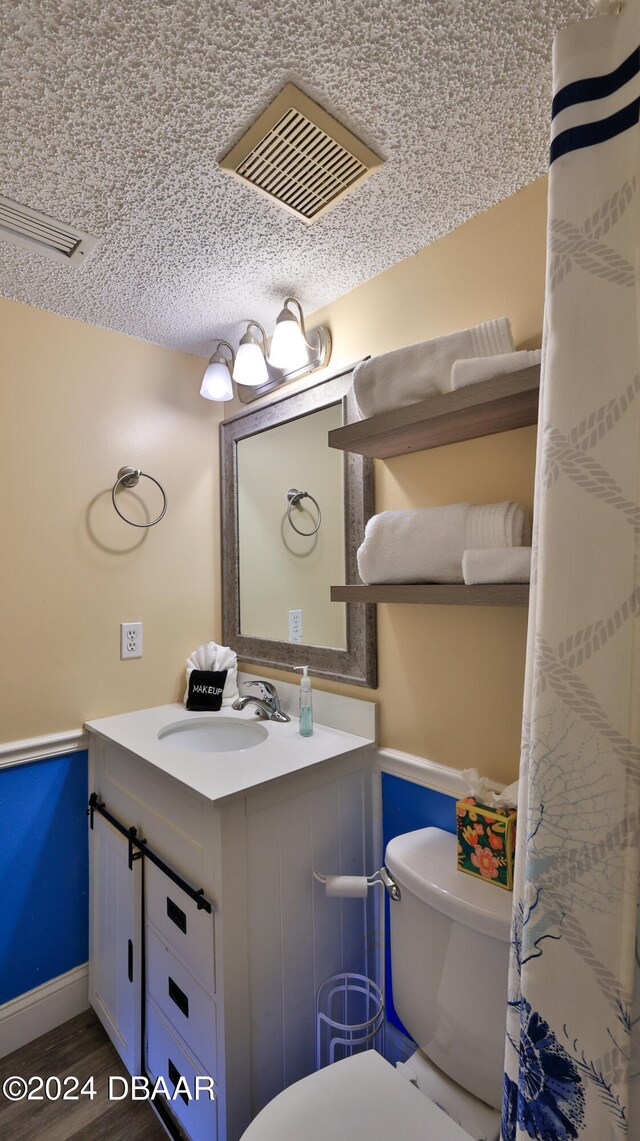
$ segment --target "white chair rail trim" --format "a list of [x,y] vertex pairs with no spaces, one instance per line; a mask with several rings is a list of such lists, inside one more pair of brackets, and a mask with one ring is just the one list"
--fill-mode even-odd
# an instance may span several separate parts
[[381,772],[389,773],[458,799],[469,794],[469,787],[461,771],[429,760],[388,748],[377,749],[376,768]]
[[88,748],[88,734],[81,728],[34,738],[0,744],[0,769],[27,763]]

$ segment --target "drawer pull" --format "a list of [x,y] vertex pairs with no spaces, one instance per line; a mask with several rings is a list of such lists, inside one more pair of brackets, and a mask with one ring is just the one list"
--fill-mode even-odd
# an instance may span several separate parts
[[178,1007],[184,1016],[187,1018],[189,1017],[189,1001],[188,997],[181,988],[177,985],[173,979],[169,975],[168,980],[168,992],[171,999]]
[[187,918],[186,913],[167,896],[167,915],[178,928],[185,934],[187,933]]
[[[175,1088],[182,1077],[181,1076],[177,1068],[169,1057],[168,1062],[168,1076]],[[179,1095],[182,1099],[187,1106],[190,1100],[185,1092],[181,1091]]]

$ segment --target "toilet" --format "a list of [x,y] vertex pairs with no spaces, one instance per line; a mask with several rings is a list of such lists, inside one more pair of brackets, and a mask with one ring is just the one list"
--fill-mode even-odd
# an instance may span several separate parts
[[390,902],[391,951],[394,1005],[404,1025],[419,1047],[407,1061],[393,1066],[372,1049],[339,1061],[289,1086],[264,1107],[245,1132],[241,1141],[423,1141],[499,1141],[502,1090],[512,894],[456,870],[457,837],[434,827],[396,836],[386,847],[386,867],[400,889],[400,900]]

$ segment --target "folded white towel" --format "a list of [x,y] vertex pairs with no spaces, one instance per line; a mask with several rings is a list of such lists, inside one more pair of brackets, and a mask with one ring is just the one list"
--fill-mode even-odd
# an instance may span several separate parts
[[186,662],[186,677],[187,687],[184,699],[185,706],[187,700],[190,676],[193,669],[204,671],[218,671],[227,670],[222,705],[229,707],[239,696],[237,681],[237,654],[228,647],[222,646],[212,641],[202,645],[190,655]]
[[530,527],[527,513],[519,504],[511,501],[504,501],[499,503],[476,505],[471,506],[467,519],[465,549],[512,547],[526,545],[530,540]]
[[468,549],[463,552],[462,565],[464,582],[468,585],[492,583],[526,583],[530,582],[531,562],[531,547],[522,546],[518,547],[485,549]]
[[498,355],[455,360],[451,369],[451,389],[455,390],[502,375],[516,372],[540,363],[541,359],[541,350],[509,352]]
[[372,517],[367,523],[363,542],[357,553],[359,573],[364,583],[458,582],[462,582],[461,562],[466,543],[466,523],[470,505],[466,502],[452,505],[423,509],[385,511]]
[[408,583],[431,582],[436,583],[463,582],[462,555],[467,548],[514,546],[521,542],[527,531],[526,516],[522,507],[511,502],[477,506],[463,503],[432,508],[382,512],[369,520],[366,526],[364,540],[358,551],[358,564],[360,576],[365,583]]
[[361,418],[366,418],[391,409],[408,405],[424,399],[432,394],[450,390],[452,364],[460,358],[483,357],[512,352],[514,346],[509,319],[503,317],[451,334],[398,349],[361,363],[354,369],[353,388],[356,404]]

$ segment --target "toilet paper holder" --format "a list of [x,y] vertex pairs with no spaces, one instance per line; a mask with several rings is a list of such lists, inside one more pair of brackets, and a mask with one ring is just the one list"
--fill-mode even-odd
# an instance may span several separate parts
[[384,865],[369,877],[361,876],[329,875],[313,871],[314,878],[325,886],[327,896],[343,898],[366,898],[370,887],[380,884],[384,887],[391,900],[398,902],[401,898],[400,888]]

